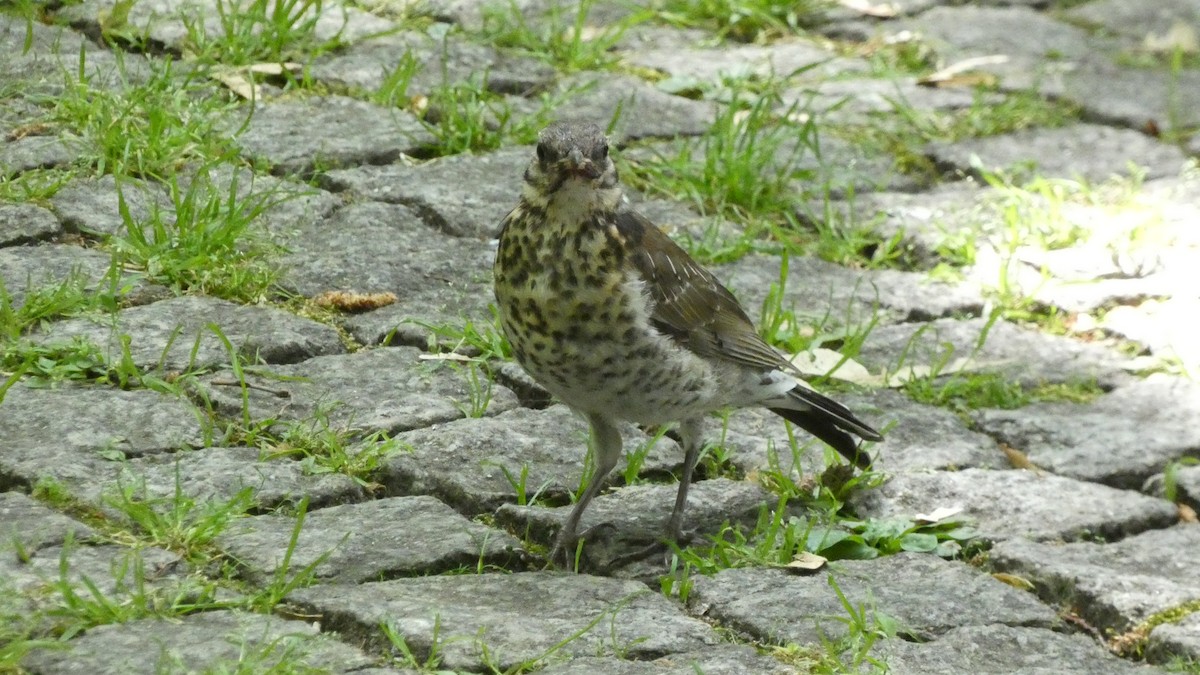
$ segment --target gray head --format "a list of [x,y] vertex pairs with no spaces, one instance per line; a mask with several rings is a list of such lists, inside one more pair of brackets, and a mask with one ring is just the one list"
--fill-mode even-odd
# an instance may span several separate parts
[[617,184],[617,171],[609,156],[609,144],[601,128],[590,122],[557,121],[549,125],[540,133],[535,157],[525,174],[526,183],[544,198],[548,198],[570,179],[577,179],[597,189],[614,188]]

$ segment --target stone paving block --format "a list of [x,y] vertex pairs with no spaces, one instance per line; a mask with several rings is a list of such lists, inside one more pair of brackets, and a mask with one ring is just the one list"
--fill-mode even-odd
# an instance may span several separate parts
[[[1106,389],[1132,380],[1123,367],[1129,364],[1119,353],[1100,344],[1079,342],[1070,338],[1045,334],[1001,320],[988,327],[986,318],[965,320],[939,319],[926,323],[877,326],[867,336],[855,359],[874,373],[884,371],[893,373],[902,367],[932,367],[959,359],[969,359],[969,372],[999,372],[1009,379],[1030,387],[1048,383],[1066,383],[1094,381]],[[978,344],[981,337],[987,337],[981,348]]]
[[336,192],[346,191],[372,200],[406,205],[429,224],[449,235],[487,240],[497,236],[501,221],[518,200],[523,184],[523,174],[533,155],[533,147],[519,146],[489,153],[456,155],[413,166],[401,164],[365,166],[327,172],[321,179],[323,185]]
[[173,452],[181,448],[201,446],[203,438],[199,412],[188,401],[148,390],[120,390],[94,386],[66,385],[51,389],[37,388],[18,382],[8,390],[0,408],[0,487],[16,484],[32,485],[41,476],[66,474],[78,469],[81,479],[90,472],[87,462],[103,460],[106,455],[139,456]]
[[[790,183],[796,194],[812,198],[844,199],[852,195],[882,190],[916,191],[924,188],[927,180],[915,174],[898,170],[894,157],[838,136],[827,134],[819,138],[819,155],[805,150],[792,168],[803,177]],[[781,159],[793,149],[785,145],[776,156]]]
[[[827,134],[819,137],[819,154],[805,140],[784,137],[769,160],[764,157],[765,171],[772,173],[789,173],[796,179],[789,182],[801,205],[812,202],[818,205],[815,211],[805,210],[798,215],[802,223],[825,217],[822,204],[825,199],[842,199],[854,195],[884,190],[920,190],[924,179],[914,174],[897,171],[893,158],[834,135]],[[696,139],[677,139],[672,141],[649,142],[628,149],[623,155],[631,162],[655,164],[665,158],[671,161],[685,153],[691,165],[702,165],[706,161],[704,142]]]
[[[24,138],[41,136],[50,130],[38,124],[46,114],[44,110],[34,102],[25,98],[10,97],[0,101],[0,136],[6,143]],[[5,164],[0,164],[0,175],[11,177],[23,169]],[[0,33],[6,30],[0,24]],[[0,67],[4,67],[4,62],[0,60]]]
[[1144,345],[1157,357],[1168,359],[1176,359],[1191,372],[1196,372],[1200,365],[1200,341],[1196,341],[1195,317],[1200,315],[1200,298],[1188,297],[1183,294],[1171,294],[1175,296],[1164,300],[1148,300],[1136,306],[1114,306],[1100,321],[1101,327],[1125,338]]
[[[295,547],[291,553],[289,570],[293,575],[315,563],[315,580],[339,583],[363,583],[405,576],[425,575],[485,565],[507,568],[521,557],[520,542],[507,533],[468,520],[432,496],[387,498],[308,511]],[[296,525],[296,517],[270,514],[237,520],[217,539],[218,545],[238,561],[254,584],[270,583],[286,554]]]
[[347,317],[344,322],[356,340],[364,344],[391,343],[424,347],[439,339],[437,327],[461,328],[467,320],[478,325],[492,323],[489,305],[494,301],[491,286],[494,247],[486,242],[448,236],[425,224],[410,207],[365,201],[343,208],[327,221],[299,227],[284,241],[290,252],[281,259],[283,270],[281,285],[291,292],[310,297],[329,291],[346,291],[362,293],[395,293],[397,301],[374,311]]
[[245,131],[236,138],[245,156],[252,161],[267,161],[276,174],[310,174],[316,167],[327,168],[359,164],[380,164],[394,161],[402,154],[413,154],[434,144],[437,139],[410,113],[340,96],[327,96],[318,98],[272,101],[258,104],[247,122],[245,112],[230,116],[228,126],[233,130],[245,124]]
[[928,554],[901,553],[869,561],[842,560],[815,574],[803,577],[783,570],[755,568],[725,569],[710,577],[693,576],[694,585],[688,603],[690,608],[704,617],[768,643],[810,645],[819,643],[822,634],[834,640],[845,634],[846,611],[829,582],[831,576],[852,606],[888,615],[899,622],[901,633],[927,641],[956,628],[996,624],[1049,628],[1059,623],[1054,613],[1031,594],[1013,588],[961,562],[947,561]]
[[[278,240],[288,240],[303,228],[312,226],[330,218],[344,203],[342,197],[299,181],[267,175],[260,175],[245,167],[231,164],[217,164],[180,178],[181,190],[190,189],[198,179],[203,182],[196,187],[228,203],[232,195],[242,207],[261,211],[254,219],[254,225],[263,229]],[[252,227],[251,234],[259,234]]]
[[78,75],[80,71],[91,87],[119,86],[124,83],[143,80],[148,72],[148,59],[141,54],[126,52],[118,56],[112,51],[99,46],[87,37],[62,25],[46,25],[39,21],[30,22],[14,13],[0,17],[0,80],[19,84],[21,94],[58,94],[63,86],[63,73]]
[[[380,479],[392,494],[432,493],[461,512],[472,515],[492,512],[503,504],[519,502],[517,484],[524,480],[526,498],[565,504],[580,484],[588,441],[588,424],[563,405],[555,405],[543,410],[517,409],[486,419],[465,419],[398,434],[397,441],[412,448],[412,452],[395,455],[384,462]],[[658,439],[643,458],[639,474],[660,477],[668,476],[682,465],[683,452],[674,441],[666,437]],[[627,457],[652,439],[626,423],[622,428]],[[621,477],[628,464],[622,461],[614,471],[613,480]]]
[[13,140],[5,140],[0,146],[0,175],[4,176],[36,170],[69,166],[78,160],[84,151],[84,143],[71,133],[61,136],[27,136]]
[[640,22],[627,27],[615,44],[614,49],[619,52],[636,52],[660,49],[684,49],[704,46],[711,38],[711,34],[699,28],[685,27],[654,22]]
[[1128,38],[1131,44],[1140,47],[1150,35],[1165,36],[1177,22],[1193,26],[1200,25],[1200,6],[1193,0],[1159,0],[1153,4],[1129,3],[1118,0],[1094,0],[1066,9],[1064,15],[1070,19],[1097,27],[1103,27],[1106,31]]
[[[196,190],[193,200],[201,204],[212,198],[227,206],[232,197],[243,209],[258,208],[262,211],[254,221],[270,231],[282,234],[301,223],[313,222],[332,212],[342,201],[336,196],[304,184],[269,176],[259,176],[244,167],[222,164],[198,170],[188,169],[188,173],[176,177],[181,198],[186,198],[190,190]],[[167,185],[123,177],[119,187],[111,174],[97,178],[73,178],[49,199],[52,207],[69,231],[101,236],[126,234],[125,218],[121,215],[118,193],[123,196],[133,222],[146,222],[156,211],[166,223],[173,223],[175,205]]]
[[870,413],[873,408],[881,411],[872,418],[886,420],[881,427],[886,439],[873,448],[878,468],[889,473],[910,472],[932,469],[951,469],[978,468],[991,469],[1008,468],[1008,462],[992,438],[966,427],[955,414],[945,409],[917,403],[900,393],[890,390],[879,390],[865,395],[841,397],[842,402],[865,414]]
[[[36,290],[50,292],[68,283],[85,291],[107,292],[114,291],[123,304],[139,304],[166,297],[169,293],[166,288],[145,282],[140,275],[119,269],[113,270],[111,256],[101,251],[65,244],[43,244],[36,246],[27,246],[0,248],[0,279],[15,308],[22,307],[28,294]],[[115,284],[112,277],[115,272],[117,276]]]
[[464,368],[456,370],[444,362],[423,360],[419,349],[396,347],[360,351],[352,354],[315,357],[299,364],[251,368],[246,375],[248,409],[244,411],[242,386],[232,372],[223,371],[201,378],[197,384],[200,394],[213,403],[219,413],[240,419],[246,414],[253,421],[328,423],[331,428],[351,430],[365,435],[379,431],[391,434],[467,417],[473,412],[473,396],[479,408],[486,404],[485,416],[495,415],[518,406],[516,396],[502,385],[481,383],[479,390],[473,390],[469,373]]
[[100,347],[111,363],[120,363],[123,357],[123,339],[129,337],[129,356],[137,367],[144,370],[160,367],[167,371],[204,370],[228,365],[232,358],[222,339],[208,326],[214,323],[232,344],[240,363],[293,363],[317,356],[345,352],[335,328],[276,308],[241,305],[215,298],[187,295],[120,311],[108,317],[69,319],[55,322],[33,337],[35,342],[46,345],[67,344],[82,338]]
[[1161,624],[1152,628],[1146,647],[1146,658],[1154,662],[1169,662],[1177,656],[1194,661],[1200,660],[1200,614],[1192,613],[1178,622]]
[[[192,31],[198,31],[212,39],[224,35],[227,29],[222,20],[222,7],[214,0],[147,0],[125,11],[125,22],[130,30],[135,30],[161,45],[168,46],[173,52],[183,52],[193,47]],[[312,37],[320,41],[337,39],[340,43],[352,43],[366,36],[393,29],[392,23],[354,6],[341,3],[330,3],[323,5],[307,6],[294,17],[298,26],[312,20]],[[114,11],[117,0],[85,0],[65,8],[60,18],[69,20],[74,27],[94,33],[101,31],[101,22]]]
[[154,675],[167,672],[223,672],[245,669],[249,672],[272,672],[277,670],[340,673],[360,673],[376,662],[361,651],[324,634],[312,623],[238,611],[213,611],[194,614],[178,620],[146,619],[95,627],[66,643],[68,649],[43,649],[32,652],[21,665],[34,674],[67,673],[123,673],[131,675]]
[[923,267],[932,267],[944,258],[938,249],[958,241],[974,242],[977,236],[986,231],[994,216],[988,202],[991,191],[980,187],[972,178],[964,180],[940,184],[926,191],[915,193],[888,191],[855,194],[853,202],[834,202],[833,207],[853,222],[870,225],[881,237],[888,238],[901,234],[905,246]]
[[1073,673],[1103,673],[1115,675],[1164,673],[1158,669],[1133,663],[1112,655],[1103,646],[1080,634],[1065,634],[1048,629],[994,624],[966,626],[952,629],[932,642],[912,642],[896,639],[879,642],[872,655],[887,664],[890,675],[959,675],[970,672],[1019,673],[1043,675],[1069,675]]
[[72,232],[103,237],[126,234],[126,222],[120,211],[120,201],[123,196],[130,218],[137,223],[145,222],[157,212],[162,214],[167,222],[173,222],[173,218],[169,215],[173,206],[169,193],[163,184],[124,177],[119,185],[113,175],[108,174],[97,178],[86,177],[73,179],[67,183],[50,198],[51,207],[67,229]]
[[26,245],[52,239],[60,235],[64,229],[50,211],[33,204],[0,203],[0,247]]
[[1063,539],[1072,540],[1097,536],[1113,539],[1169,525],[1177,519],[1176,507],[1169,502],[1138,493],[1053,475],[1020,470],[965,469],[957,472],[945,471],[896,475],[885,485],[853,500],[862,516],[911,518],[919,513],[930,513],[939,508],[963,507],[962,516],[975,521],[981,536],[988,540],[1003,540],[1018,537],[1046,540]]
[[999,571],[1017,574],[1033,582],[1044,600],[1069,607],[1101,631],[1123,632],[1152,615],[1184,603],[1200,600],[1200,582],[1188,557],[1180,552],[1200,550],[1200,528],[1192,524],[1181,524],[1167,529],[1153,530],[1109,544],[1078,542],[1064,544],[1038,543],[1022,539],[1014,539],[996,544],[991,551],[990,562]]
[[379,625],[388,621],[420,661],[426,659],[436,638],[442,669],[484,671],[485,660],[501,672],[527,660],[541,657],[553,647],[560,646],[553,658],[620,655],[626,659],[649,660],[671,654],[692,652],[719,643],[718,635],[704,622],[688,616],[672,602],[642,583],[582,575],[529,572],[510,574],[457,575],[402,579],[354,586],[321,585],[295,591],[287,597],[304,611],[320,616],[323,629],[332,630],[372,651],[389,649]]
[[578,90],[554,111],[557,119],[572,119],[592,121],[607,129],[612,119],[617,116],[616,124],[609,133],[610,140],[619,145],[641,139],[700,135],[707,131],[715,116],[716,106],[710,101],[695,101],[663,92],[641,79],[633,76],[585,73],[564,79],[559,86],[560,91]]
[[1007,58],[1003,62],[981,65],[976,69],[999,74],[1005,86],[1013,88],[1028,88],[1045,76],[1045,71],[1090,58],[1097,52],[1112,52],[1117,46],[1116,40],[1093,34],[1027,7],[984,7],[968,5],[952,7],[941,6],[888,26],[892,34],[909,29],[918,34],[921,40],[931,45],[945,64],[953,64],[968,58],[1000,55]]
[[695,675],[700,672],[706,675],[744,675],[750,673],[758,675],[796,675],[795,669],[767,656],[758,654],[754,649],[746,645],[725,644],[694,652],[668,655],[652,661],[625,660],[601,657],[581,657],[537,671],[542,675],[594,675],[601,672],[607,675]]
[[1195,422],[1200,413],[1200,384],[1163,374],[1157,374],[1122,387],[1087,404],[1064,402],[1039,403],[1015,410],[980,410],[973,413],[978,429],[1025,453],[1036,466],[1063,475],[1129,489],[1139,489],[1147,478],[1160,471],[1170,462],[1186,455],[1200,456],[1200,431]]
[[[598,496],[584,513],[577,531],[586,532],[590,527],[602,526],[584,542],[585,567],[601,569],[620,556],[634,552],[663,539],[668,519],[674,506],[678,485],[673,483],[632,485]],[[718,478],[696,481],[690,486],[683,524],[684,532],[695,532],[697,536],[717,533],[725,523],[753,526],[762,507],[773,505],[779,500],[757,484]],[[551,508],[505,504],[496,513],[498,524],[550,546],[573,507],[563,506]],[[660,562],[649,558],[644,562],[661,575]],[[637,575],[645,571],[642,566],[635,566],[621,574]]]
[[[1188,506],[1200,513],[1200,465],[1192,464],[1184,464],[1176,469],[1173,479],[1175,487],[1175,500]],[[1158,474],[1149,478],[1143,487],[1143,491],[1157,497],[1166,497],[1166,479],[1164,474]]]
[[[924,274],[891,270],[869,271],[852,270],[814,257],[790,257],[781,305],[782,310],[790,310],[818,331],[849,327],[863,328],[874,319],[882,323],[911,321],[979,313],[983,301],[978,292],[965,286],[934,281]],[[781,263],[777,257],[749,255],[734,263],[715,268],[714,273],[732,290],[754,321],[759,322],[764,301],[774,286],[779,286]]]
[[844,124],[853,122],[864,123],[875,121],[898,110],[927,112],[964,110],[976,105],[981,100],[986,103],[998,101],[1001,97],[994,94],[982,94],[970,88],[932,87],[920,85],[915,77],[879,79],[832,79],[816,81],[782,92],[777,110],[781,113],[796,110],[818,115],[827,115],[829,121]]
[[[815,29],[826,34],[832,33],[837,34],[843,25],[860,23],[870,26],[879,25],[874,22],[868,24],[860,20],[864,17],[864,10],[869,10],[883,8],[889,13],[889,18],[913,16],[940,5],[946,4],[946,0],[895,0],[883,6],[868,5],[838,4],[822,8],[825,21]],[[1029,0],[1001,0],[1005,4],[1020,4]],[[982,4],[988,4],[989,0],[983,0]],[[1031,0],[1038,2],[1044,2],[1045,0]]]
[[868,71],[869,65],[863,60],[836,56],[834,52],[812,41],[802,40],[780,40],[767,46],[750,44],[723,44],[718,47],[667,47],[621,51],[623,61],[638,67],[660,71],[683,84],[717,86],[725,80],[752,77],[763,79],[785,78],[803,69],[802,77],[816,79],[829,78]]
[[[987,468],[1008,468],[1010,464],[990,437],[969,429],[959,418],[948,410],[917,403],[900,393],[885,388],[864,393],[826,392],[885,434],[884,442],[864,445],[876,469],[888,473],[911,472],[936,469]],[[777,470],[798,480],[824,471],[827,457],[836,462],[844,462],[838,455],[802,430],[792,430],[797,447],[794,453],[783,419],[759,407],[730,411],[726,425],[715,419],[709,423],[707,437],[711,443],[721,443],[730,453],[729,461],[746,475],[751,476]]]
[[454,39],[446,34],[444,26],[435,25],[424,33],[412,31],[391,32],[318,57],[311,66],[312,77],[317,81],[337,87],[351,87],[377,93],[385,84],[387,75],[396,69],[406,55],[416,60],[416,68],[406,91],[409,95],[420,94],[428,95],[437,88],[473,81],[493,92],[525,95],[548,88],[555,78],[554,69],[541,60],[464,39]]
[[77,542],[88,541],[97,534],[90,526],[60,513],[20,492],[2,492],[0,499],[0,550],[10,553],[19,546],[20,550],[35,551],[50,546],[60,546],[69,538]]
[[85,483],[69,480],[65,482],[74,497],[113,512],[106,500],[126,489],[135,499],[144,500],[157,510],[172,509],[177,494],[200,505],[232,502],[245,489],[251,490],[248,506],[251,512],[261,512],[283,507],[294,507],[307,497],[310,510],[334,504],[360,501],[366,497],[366,490],[348,476],[341,474],[310,474],[300,462],[289,459],[261,459],[259,449],[240,447],[208,447],[196,450],[139,457],[97,472],[92,480]]
[[3,601],[24,606],[26,613],[55,608],[61,601],[65,588],[90,601],[100,601],[96,594],[119,606],[132,603],[136,595],[154,596],[160,594],[166,598],[183,597],[182,593],[195,589],[186,574],[186,564],[177,554],[155,547],[133,548],[115,545],[86,545],[76,541],[27,552],[28,558],[9,553],[0,557],[0,586],[4,586]]
[[1137,131],[1090,124],[1075,124],[1070,126],[1051,129],[1031,129],[990,137],[967,139],[950,143],[935,142],[926,148],[926,153],[944,170],[952,170],[980,177],[979,170],[973,163],[978,160],[985,171],[1000,172],[1016,170],[1020,174],[1031,173],[1048,178],[1080,179],[1098,183],[1115,176],[1128,176],[1132,165],[1144,168],[1146,176],[1151,178],[1178,175],[1187,159],[1179,148],[1161,142]]
[[1080,106],[1088,120],[1141,130],[1153,126],[1164,132],[1182,132],[1200,123],[1200,73],[1187,67],[1175,73],[1166,67],[1146,68],[1117,66],[1104,59],[1093,59],[1059,72],[1055,71],[1035,83],[1039,92],[1045,96],[1064,99]]

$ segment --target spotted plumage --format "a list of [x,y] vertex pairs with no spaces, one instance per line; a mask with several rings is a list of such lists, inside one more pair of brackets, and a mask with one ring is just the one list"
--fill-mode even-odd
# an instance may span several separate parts
[[527,170],[520,201],[503,221],[494,269],[495,292],[502,325],[517,360],[547,390],[588,419],[596,445],[596,471],[556,540],[556,554],[574,541],[579,518],[621,455],[621,438],[615,422],[625,420],[650,425],[677,422],[686,453],[676,501],[668,526],[668,537],[679,538],[688,487],[702,441],[702,421],[709,413],[729,407],[764,406],[822,439],[860,467],[870,466],[851,434],[876,442],[883,438],[846,408],[800,384],[790,363],[762,340],[731,292],[652,223],[632,209],[623,196],[606,138],[596,125],[560,122],[550,125],[540,135],[536,153]]

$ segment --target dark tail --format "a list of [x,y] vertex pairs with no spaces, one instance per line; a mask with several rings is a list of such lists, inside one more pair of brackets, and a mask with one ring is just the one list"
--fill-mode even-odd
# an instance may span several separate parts
[[827,444],[860,469],[865,470],[871,468],[871,459],[866,453],[861,451],[851,432],[865,440],[882,441],[883,437],[874,429],[859,419],[846,407],[812,390],[797,386],[788,393],[789,403],[795,402],[795,407],[771,407],[769,410],[798,426]]

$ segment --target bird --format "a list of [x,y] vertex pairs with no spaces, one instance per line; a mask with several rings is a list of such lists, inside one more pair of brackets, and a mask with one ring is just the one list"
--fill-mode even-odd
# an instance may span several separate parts
[[652,427],[674,424],[684,455],[675,502],[666,527],[667,541],[680,542],[687,494],[704,441],[703,422],[711,414],[725,409],[762,406],[822,440],[860,469],[869,470],[872,461],[853,436],[869,441],[883,441],[881,434],[842,405],[808,387],[796,366],[762,339],[732,292],[657,226],[635,210],[623,192],[605,132],[593,122],[556,120],[539,133],[535,153],[526,170],[519,200],[501,222],[492,273],[500,326],[518,363],[541,386],[588,421],[593,447],[594,473],[555,538],[550,554],[551,562],[577,545],[579,521],[622,455],[621,421]]

